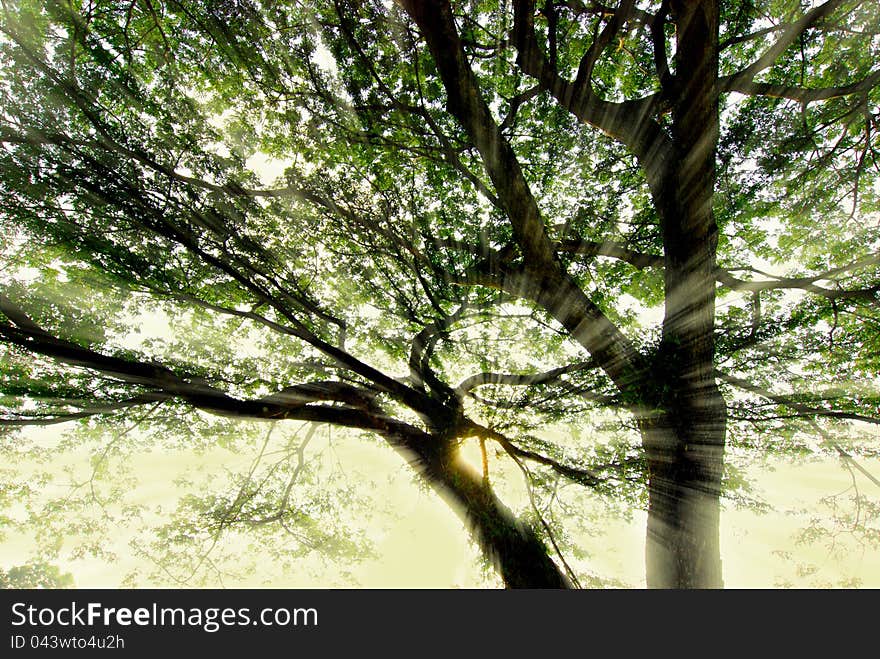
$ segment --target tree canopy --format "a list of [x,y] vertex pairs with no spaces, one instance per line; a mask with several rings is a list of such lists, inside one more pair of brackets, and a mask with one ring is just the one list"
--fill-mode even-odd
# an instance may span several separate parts
[[[142,441],[145,427],[174,445],[203,449],[243,442],[230,418],[288,428],[295,420],[364,431],[401,453],[419,478],[464,517],[478,546],[508,587],[569,587],[584,580],[565,558],[572,548],[550,514],[560,481],[647,511],[646,570],[650,587],[717,587],[723,584],[718,536],[719,498],[743,493],[737,475],[724,467],[725,450],[761,454],[821,450],[835,452],[857,468],[859,455],[877,456],[877,446],[847,442],[847,428],[880,422],[880,267],[880,7],[869,1],[631,2],[357,2],[4,0],[0,28],[0,218],[3,230],[0,320],[3,451],[34,455],[14,442],[24,428],[76,421],[69,447],[95,446],[90,491],[112,456]],[[358,497],[307,456],[317,425],[286,436],[272,467],[225,484],[226,490],[188,498],[179,522],[156,531],[169,561],[184,560],[188,539],[284,530],[277,552],[349,552]],[[528,485],[530,509],[512,512],[494,486],[517,472]],[[168,322],[162,335],[137,338],[150,316]],[[460,457],[466,446],[479,447],[479,469]],[[110,494],[120,500],[129,483],[118,473]],[[119,426],[111,439],[96,431],[107,424]],[[272,432],[254,444],[263,458]]]

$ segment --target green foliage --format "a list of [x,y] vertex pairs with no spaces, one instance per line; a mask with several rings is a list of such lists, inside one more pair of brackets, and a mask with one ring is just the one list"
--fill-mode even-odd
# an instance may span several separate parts
[[[488,381],[456,395],[455,388],[475,373],[533,376],[587,359],[573,337],[539,306],[479,277],[529,271],[507,210],[478,149],[449,109],[446,89],[423,37],[398,5],[384,2],[39,2],[17,0],[3,5],[0,30],[0,292],[55,341],[134,363],[162,365],[190,386],[215,388],[237,401],[253,401],[302,383],[341,382],[372,395],[386,415],[426,430],[424,415],[390,388],[390,379],[436,402],[458,397],[458,412],[506,434],[522,449],[569,467],[599,473],[610,514],[624,516],[645,505],[647,473],[632,414],[654,403],[620,390],[597,368],[573,369],[527,386]],[[851,1],[808,28],[753,80],[790,91],[784,94],[721,93],[714,210],[719,230],[717,265],[740,283],[719,281],[714,363],[727,374],[749,380],[751,390],[727,383],[730,446],[760,454],[816,454],[815,428],[878,420],[880,247],[879,84],[806,102],[795,97],[807,90],[843,88],[873,76],[879,59],[875,3]],[[185,399],[158,398],[155,383],[129,381],[74,360],[61,363],[8,336],[0,349],[0,403],[5,441],[19,422],[77,421],[77,429],[56,439],[59,450],[92,452],[91,474],[69,474],[74,494],[61,501],[29,501],[31,516],[47,515],[41,538],[60,551],[63,535],[77,536],[72,555],[113,554],[100,540],[117,521],[152,523],[156,537],[135,539],[135,548],[160,566],[148,578],[205,584],[255,544],[288,563],[319,552],[328,561],[358,560],[371,552],[367,529],[339,522],[365,512],[369,497],[294,459],[289,446],[266,471],[232,473],[211,491],[187,492],[162,524],[124,495],[139,482],[124,464],[137,450],[259,453],[258,434]],[[663,272],[664,226],[640,159],[624,144],[578,119],[520,67],[509,2],[452,2],[457,29],[483,98],[519,164],[564,271],[631,343],[650,380],[667,290]],[[664,132],[672,121],[645,15],[661,3],[648,3],[598,55],[590,82],[597,98],[617,102],[654,98],[650,119]],[[760,57],[808,2],[721,2],[719,72],[723,83]],[[536,35],[559,74],[570,81],[611,16],[588,3],[550,3],[535,14]],[[552,498],[558,472],[543,464],[527,476],[531,487],[570,520],[577,506]],[[38,443],[2,447],[22,465],[32,458],[52,480],[53,451]],[[724,487],[730,500],[760,508],[741,473],[729,468]],[[577,544],[564,523],[554,519],[542,532],[570,549]],[[663,52],[674,70],[674,24],[662,16]],[[0,314],[4,328],[23,329],[11,305]],[[101,523],[92,528],[75,511],[98,507]],[[618,257],[621,249],[655,260],[649,265]],[[224,541],[229,552],[223,560],[206,559]],[[323,411],[352,410],[329,398]],[[281,551],[288,535],[296,537],[295,549]],[[508,452],[492,458],[511,467]],[[571,426],[569,438],[548,437]],[[518,512],[535,511],[521,499]]]
[[70,588],[74,586],[73,576],[69,573],[62,573],[58,566],[41,563],[27,565],[15,566],[5,570],[0,570],[0,588],[9,589],[14,588],[19,589],[48,588],[55,589]]

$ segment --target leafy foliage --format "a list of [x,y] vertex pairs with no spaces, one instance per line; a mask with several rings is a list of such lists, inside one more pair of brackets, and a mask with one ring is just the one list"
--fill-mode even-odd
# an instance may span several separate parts
[[[45,515],[46,547],[59,547],[63,535],[78,535],[80,555],[105,552],[100,540],[119,519],[148,523],[155,537],[133,541],[158,567],[152,577],[191,585],[219,575],[251,545],[285,562],[316,555],[338,563],[370,555],[368,529],[352,522],[374,505],[364,491],[339,482],[287,434],[275,458],[218,479],[210,492],[188,492],[160,524],[149,507],[125,501],[138,479],[125,471],[125,456],[144,449],[265,454],[269,441],[253,422],[325,422],[376,434],[466,506],[497,505],[473,495],[451,455],[474,438],[493,448],[481,457],[484,491],[522,477],[529,492],[515,508],[570,580],[608,584],[582,564],[573,570],[564,557],[577,552],[578,505],[556,494],[560,478],[605,498],[622,517],[648,505],[657,468],[644,443],[658,419],[686,435],[687,332],[674,283],[678,245],[669,226],[685,217],[685,192],[663,196],[687,178],[682,133],[681,26],[669,3],[467,3],[345,2],[19,0],[4,3],[0,25],[0,305],[2,448],[23,469],[28,460],[52,466],[55,451],[93,451],[92,475],[70,474],[74,493],[62,501],[31,503],[31,515]],[[710,310],[708,378],[723,387],[728,448],[757,456],[836,452],[839,443],[815,440],[843,425],[878,423],[880,244],[878,17],[876,3],[761,1],[719,3],[711,104],[720,110],[718,135],[711,135],[710,216],[717,233],[696,248]],[[451,19],[446,52],[467,70],[458,93],[418,11]],[[12,443],[17,429],[70,421],[79,425],[50,447]],[[720,487],[728,501],[759,507],[746,480],[731,464]],[[97,505],[104,526],[57,524]],[[475,97],[488,114],[470,123],[463,108]],[[851,457],[871,456],[876,446],[848,444]],[[210,558],[223,537],[229,552],[223,560]]]

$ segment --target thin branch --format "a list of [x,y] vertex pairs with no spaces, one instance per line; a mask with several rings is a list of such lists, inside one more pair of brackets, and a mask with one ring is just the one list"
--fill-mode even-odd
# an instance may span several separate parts
[[510,454],[512,458],[521,471],[524,477],[531,507],[538,518],[548,537],[555,551],[563,565],[570,580],[576,588],[581,589],[582,587],[575,573],[567,561],[556,540],[555,535],[538,508],[532,485],[532,478],[531,473],[516,455]]
[[153,403],[158,403],[172,399],[169,394],[158,392],[150,392],[125,400],[84,406],[82,411],[63,414],[14,418],[0,418],[0,426],[42,426],[58,424],[90,417],[106,415],[132,407]]
[[575,238],[560,241],[555,244],[556,252],[582,256],[602,256],[614,258],[630,264],[638,269],[651,268],[661,268],[664,264],[664,258],[661,256],[645,253],[630,249],[621,244],[610,241],[588,241]]
[[497,441],[504,451],[513,457],[526,459],[547,466],[568,479],[583,485],[594,487],[599,485],[606,480],[589,470],[562,464],[551,458],[516,446],[503,434],[493,429],[471,422],[465,430],[474,436]]
[[823,438],[825,442],[835,449],[845,464],[859,471],[873,483],[880,488],[880,481],[862,466],[838,443],[823,429],[814,420],[810,420],[810,424]]
[[868,416],[856,413],[818,408],[803,404],[787,396],[775,394],[764,388],[749,381],[716,370],[715,374],[717,378],[740,389],[756,394],[775,403],[789,408],[797,412],[800,417],[821,417],[860,421],[880,426],[880,418]]
[[738,92],[743,94],[764,96],[775,98],[794,100],[802,104],[828,100],[865,92],[880,84],[880,69],[867,75],[858,81],[845,85],[811,88],[800,86],[758,82],[743,77],[739,74],[720,78],[718,83],[720,92]]
[[752,83],[757,74],[773,65],[780,56],[792,45],[796,42],[805,31],[830,15],[844,4],[846,0],[829,0],[807,12],[798,20],[787,25],[777,40],[760,55],[758,59],[741,71],[727,78],[727,83],[736,85]]
[[517,386],[528,386],[553,383],[558,380],[561,376],[569,373],[598,368],[598,364],[591,360],[568,365],[540,373],[534,374],[508,374],[484,372],[469,376],[458,385],[455,390],[459,396],[465,395],[475,388],[483,385],[494,384]]

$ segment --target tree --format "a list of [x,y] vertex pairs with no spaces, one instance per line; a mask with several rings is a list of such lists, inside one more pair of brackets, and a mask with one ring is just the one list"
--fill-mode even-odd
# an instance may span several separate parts
[[[519,520],[493,492],[486,444],[497,446],[539,484],[530,463],[584,486],[619,491],[640,478],[647,496],[646,570],[649,587],[720,587],[722,579],[718,531],[725,445],[755,442],[747,423],[793,433],[809,424],[877,422],[878,183],[878,9],[871,2],[619,2],[322,2],[45,2],[18,1],[3,10],[2,219],[9,262],[0,303],[7,427],[113,415],[146,405],[275,422],[296,419],[372,431],[404,455],[421,477],[462,512],[508,586],[566,587],[574,580],[548,526]],[[241,354],[195,352],[183,343],[124,350],[117,340],[133,295],[179,305],[207,329],[259,328],[273,358],[258,361]],[[531,435],[540,423],[596,419],[596,409],[612,410],[640,436],[639,451],[591,461]],[[77,310],[63,309],[21,276],[21,266],[63,273],[90,291]],[[249,169],[257,152],[286,163],[281,184],[267,186]],[[458,459],[458,446],[469,437],[482,445],[483,474]],[[639,320],[638,309],[663,307],[658,328]]]
[[0,588],[69,588],[73,586],[73,578],[71,574],[61,572],[57,566],[44,564],[31,564],[33,565],[16,566],[6,570],[0,570]]

